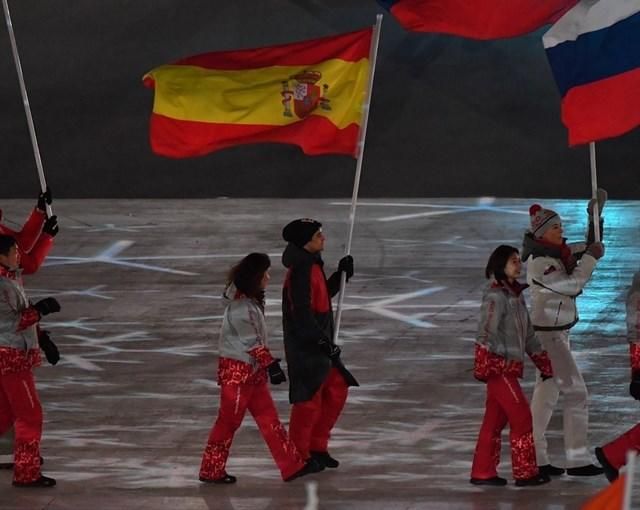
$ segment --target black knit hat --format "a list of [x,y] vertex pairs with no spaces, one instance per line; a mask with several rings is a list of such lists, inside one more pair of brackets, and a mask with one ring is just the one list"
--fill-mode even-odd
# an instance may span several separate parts
[[282,235],[284,240],[297,246],[302,248],[311,240],[313,236],[322,226],[321,222],[308,218],[303,218],[292,221],[283,228]]
[[0,255],[8,255],[9,251],[16,243],[15,239],[11,236],[7,235],[0,235]]

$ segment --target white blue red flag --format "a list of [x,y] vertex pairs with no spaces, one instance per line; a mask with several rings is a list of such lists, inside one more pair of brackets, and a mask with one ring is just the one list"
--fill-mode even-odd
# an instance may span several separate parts
[[569,130],[569,145],[576,145],[622,135],[640,125],[640,0],[582,0],[557,21],[543,37],[543,43],[562,98],[562,121]]

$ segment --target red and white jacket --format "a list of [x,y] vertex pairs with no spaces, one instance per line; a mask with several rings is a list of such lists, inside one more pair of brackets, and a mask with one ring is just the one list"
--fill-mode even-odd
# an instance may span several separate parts
[[29,302],[22,286],[20,269],[12,271],[0,265],[0,374],[29,370],[40,363],[40,353],[37,335],[37,324],[40,319],[40,314]]
[[258,384],[266,382],[267,378],[266,368],[275,361],[267,346],[267,328],[262,310],[256,301],[238,293],[225,310],[219,343],[218,384]]
[[520,378],[523,374],[524,354],[528,355],[544,377],[551,377],[553,374],[550,360],[541,345],[535,334],[522,293],[527,286],[516,281],[513,285],[503,282],[493,281],[485,291],[483,297],[475,351],[474,375],[478,380],[487,381],[490,377],[498,375],[512,375]]

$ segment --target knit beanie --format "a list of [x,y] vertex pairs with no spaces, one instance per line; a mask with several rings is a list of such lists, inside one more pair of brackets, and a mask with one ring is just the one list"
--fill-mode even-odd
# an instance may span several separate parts
[[541,238],[549,228],[555,225],[561,225],[561,220],[558,214],[552,210],[542,208],[539,204],[535,204],[530,207],[529,211],[531,226],[531,232],[535,238]]
[[315,220],[307,218],[303,218],[292,221],[283,228],[282,235],[284,240],[295,245],[300,248],[303,248],[312,238],[315,233],[321,228],[322,224]]

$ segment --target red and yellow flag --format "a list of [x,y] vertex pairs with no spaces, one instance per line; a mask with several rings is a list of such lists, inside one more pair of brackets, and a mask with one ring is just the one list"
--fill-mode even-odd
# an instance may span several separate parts
[[355,155],[370,69],[369,54],[373,28],[346,34],[289,44],[246,50],[209,53],[186,58],[172,64],[160,66],[147,73],[143,79],[145,85],[156,89],[150,126],[151,149],[159,155],[180,158],[203,155],[226,147],[243,144],[270,142],[297,144],[307,155],[338,154]]
[[625,475],[622,475],[610,485],[598,493],[584,504],[581,508],[581,510],[621,510],[623,506]]

